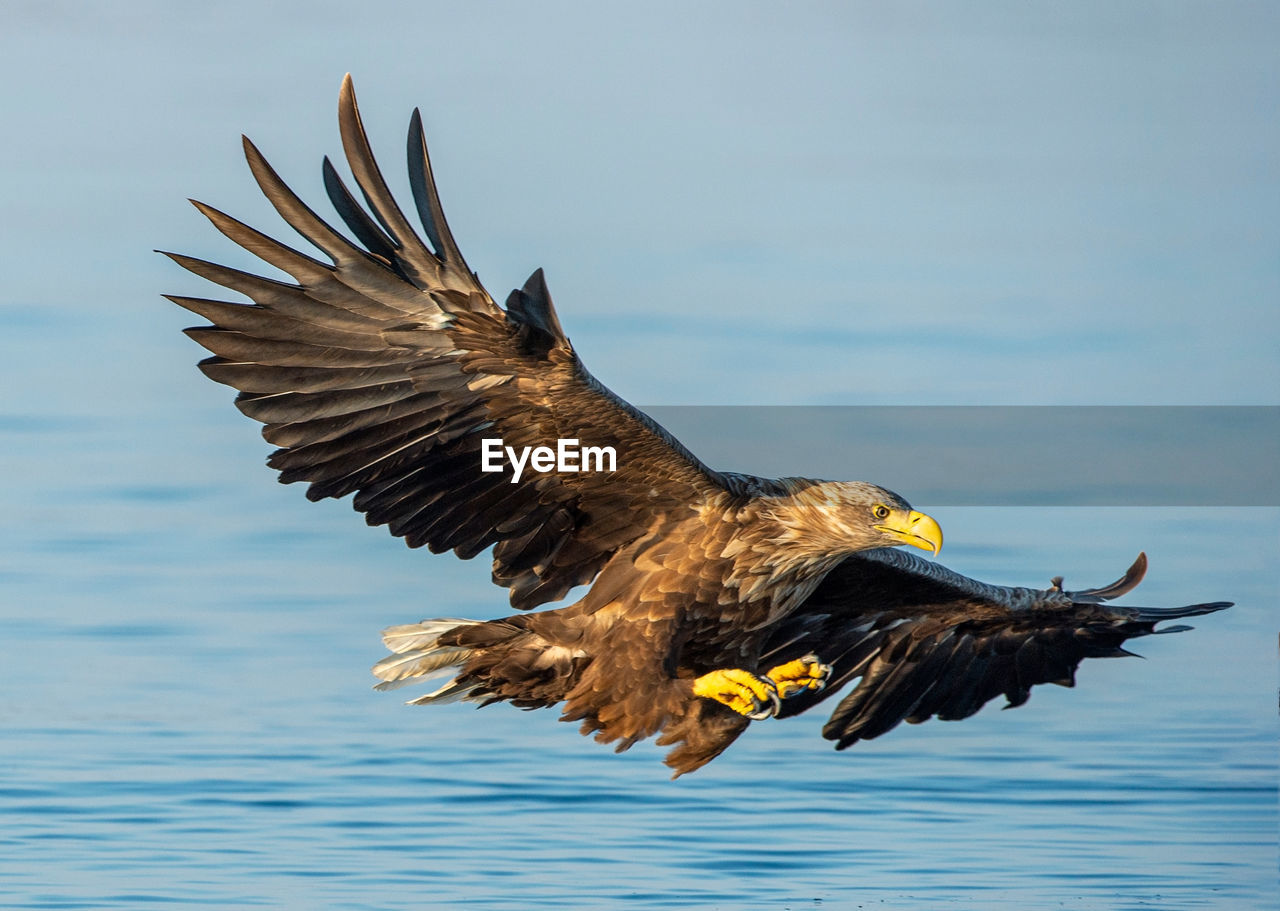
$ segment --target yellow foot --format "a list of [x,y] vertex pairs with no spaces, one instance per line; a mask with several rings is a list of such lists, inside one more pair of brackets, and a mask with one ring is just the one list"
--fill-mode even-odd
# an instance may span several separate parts
[[780,698],[785,699],[806,691],[821,691],[832,671],[831,666],[821,663],[816,655],[809,654],[803,657],[775,667],[768,671],[767,678],[773,683]]
[[710,672],[699,677],[694,681],[693,690],[695,695],[717,701],[727,706],[740,714],[755,720],[771,717],[778,711],[780,704],[778,692],[771,680],[738,668],[729,668]]

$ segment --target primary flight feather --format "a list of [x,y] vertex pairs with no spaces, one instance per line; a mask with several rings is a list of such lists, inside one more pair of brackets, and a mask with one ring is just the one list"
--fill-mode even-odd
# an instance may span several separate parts
[[[410,544],[470,558],[492,547],[493,578],[520,611],[560,599],[576,585],[592,585],[573,606],[490,621],[436,620],[390,628],[384,638],[393,654],[374,668],[387,687],[444,673],[452,678],[416,703],[462,699],[535,707],[564,703],[563,717],[622,749],[652,734],[673,748],[667,760],[677,774],[697,768],[721,752],[751,720],[800,712],[852,678],[862,682],[838,707],[827,732],[841,747],[906,718],[963,716],[1001,691],[1014,698],[1047,674],[1152,630],[1153,621],[1225,607],[1202,604],[1158,615],[1105,612],[1097,595],[1023,598],[886,550],[904,543],[937,553],[943,538],[936,522],[890,491],[868,483],[763,478],[709,469],[653,420],[614,395],[585,369],[560,325],[540,269],[499,307],[463,260],[442,213],[417,110],[410,121],[408,152],[412,196],[429,245],[420,238],[392,197],[371,153],[348,76],[338,100],[342,142],[361,203],[326,158],[322,170],[327,194],[354,241],[323,220],[294,194],[246,138],[243,145],[253,176],[282,217],[329,261],[316,260],[202,203],[194,203],[225,236],[294,279],[286,283],[178,254],[166,254],[190,271],[250,298],[251,305],[175,295],[169,299],[213,323],[187,332],[214,355],[199,364],[208,377],[239,389],[237,408],[261,423],[282,482],[305,482],[311,500],[354,494],[354,507]],[[888,608],[867,592],[868,566],[878,585],[899,590],[897,622],[888,633],[876,625]],[[1023,643],[1013,664],[984,659],[980,648],[1000,650],[1003,635]],[[549,466],[545,454],[563,454],[570,443],[588,464]],[[946,701],[955,674],[973,694]],[[492,459],[505,453],[518,470],[495,470]],[[1062,635],[1097,646],[1061,648]],[[982,615],[987,625],[974,627],[964,611]],[[884,672],[890,646],[903,654]]]

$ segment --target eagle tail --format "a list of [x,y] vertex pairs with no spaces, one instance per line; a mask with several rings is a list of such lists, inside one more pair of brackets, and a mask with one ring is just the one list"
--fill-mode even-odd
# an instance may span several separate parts
[[555,627],[555,611],[484,621],[442,618],[387,628],[382,637],[392,654],[378,662],[371,670],[381,681],[374,689],[388,690],[448,675],[450,679],[437,689],[409,701],[410,705],[439,704],[465,700],[484,704],[505,700],[523,708],[547,707],[562,700],[588,659],[583,649],[556,644],[546,626]]
[[[482,625],[482,621],[453,618],[440,618],[390,627],[383,631],[383,642],[392,653],[374,665],[371,672],[382,681],[374,687],[381,692],[436,678],[464,665],[476,649],[453,644],[441,643],[441,638],[467,627]],[[466,698],[474,687],[459,686],[456,676],[441,688],[411,701],[411,704],[444,703]]]

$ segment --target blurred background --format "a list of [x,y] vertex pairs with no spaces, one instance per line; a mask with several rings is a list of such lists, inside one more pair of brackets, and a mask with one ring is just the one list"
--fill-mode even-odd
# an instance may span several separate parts
[[[1131,603],[1238,602],[1189,633],[1138,644],[1149,660],[1086,664],[1076,690],[1037,691],[1025,709],[902,730],[838,756],[819,738],[821,716],[759,726],[707,770],[671,785],[651,745],[616,758],[542,712],[409,709],[367,689],[380,627],[432,615],[500,616],[506,604],[483,565],[409,551],[338,503],[310,504],[260,465],[270,447],[193,364],[204,353],[178,332],[194,321],[159,294],[218,295],[151,250],[169,249],[267,273],[184,203],[192,196],[299,245],[255,188],[237,138],[247,133],[300,195],[325,212],[319,160],[338,153],[337,85],[350,70],[382,169],[407,201],[402,144],[410,110],[421,106],[445,209],[466,258],[498,299],[542,265],[568,332],[592,372],[640,406],[1151,405],[1276,406],[1280,380],[1277,9],[1265,3],[883,4],[292,3],[191,6],[7,1],[1,44],[0,472],[0,903],[15,907],[420,907],[474,900],[488,907],[963,907],[1270,907],[1276,893],[1276,601],[1280,509],[1131,499],[1123,509],[1071,498],[1046,477],[1041,506],[931,508],[947,532],[946,564],[995,583],[1100,585],[1146,548],[1152,572]],[[1002,471],[995,460],[977,481],[989,489]],[[680,433],[699,452],[698,419]]]

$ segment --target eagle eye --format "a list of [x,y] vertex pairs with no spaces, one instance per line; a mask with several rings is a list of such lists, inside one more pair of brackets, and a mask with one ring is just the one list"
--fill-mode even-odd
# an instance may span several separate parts
[[888,507],[882,504],[876,504],[871,511],[875,519],[882,520],[888,517],[890,513],[890,511]]

